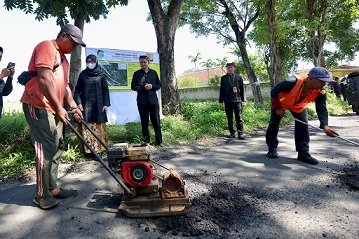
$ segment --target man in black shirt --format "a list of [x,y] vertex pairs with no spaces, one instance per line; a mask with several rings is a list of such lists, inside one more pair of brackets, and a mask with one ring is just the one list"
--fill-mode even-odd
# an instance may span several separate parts
[[150,138],[148,126],[150,117],[153,128],[154,128],[156,144],[161,146],[162,142],[162,137],[160,121],[158,96],[155,92],[161,88],[161,83],[158,76],[156,71],[149,68],[150,61],[148,56],[140,56],[139,59],[141,69],[135,72],[132,79],[131,85],[131,89],[137,92],[137,103],[138,109],[140,116],[141,121],[143,138],[145,143],[150,143]]
[[235,131],[233,125],[233,112],[236,120],[236,126],[238,133],[238,139],[245,139],[243,132],[242,108],[244,101],[244,93],[243,80],[241,76],[235,74],[235,63],[233,62],[231,63],[227,63],[226,68],[227,66],[227,74],[221,77],[220,90],[219,99],[219,103],[223,104],[224,103],[226,115],[227,116],[228,128],[230,132],[230,138],[235,138]]

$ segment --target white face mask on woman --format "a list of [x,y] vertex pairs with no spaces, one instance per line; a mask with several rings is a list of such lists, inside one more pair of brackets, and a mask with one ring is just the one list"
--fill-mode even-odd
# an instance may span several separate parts
[[95,68],[96,64],[97,63],[88,63],[86,64],[87,68],[91,69],[91,70]]

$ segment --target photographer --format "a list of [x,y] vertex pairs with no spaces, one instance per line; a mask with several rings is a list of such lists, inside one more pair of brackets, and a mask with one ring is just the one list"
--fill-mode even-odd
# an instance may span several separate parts
[[[15,64],[13,63],[9,63],[7,67],[7,68],[2,69],[0,73],[0,118],[1,118],[3,106],[3,96],[7,96],[12,92],[13,88],[12,81],[15,70],[14,68]],[[3,49],[4,48],[0,47],[0,61],[1,61],[3,53]],[[6,77],[8,77],[7,78],[6,82],[2,79]]]

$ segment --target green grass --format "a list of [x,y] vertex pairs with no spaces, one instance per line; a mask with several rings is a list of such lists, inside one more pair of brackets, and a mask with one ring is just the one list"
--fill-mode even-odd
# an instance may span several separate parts
[[7,176],[14,176],[33,166],[35,161],[34,157],[33,150],[30,140],[29,131],[26,121],[22,113],[6,113],[0,120],[0,175]]
[[[228,135],[227,122],[224,109],[216,100],[182,100],[182,115],[166,116],[161,122],[164,144],[165,146],[189,143],[206,138]],[[6,113],[0,120],[0,176],[5,177],[12,177],[21,174],[25,170],[33,167],[35,163],[35,157],[33,148],[30,142],[29,131],[26,121],[22,113]],[[244,127],[246,135],[257,129],[266,129],[269,120],[270,112],[270,100],[266,97],[262,105],[257,106],[251,101],[247,101],[243,111]],[[125,142],[132,144],[142,142],[141,128],[140,123],[130,123],[123,125],[108,125],[107,130],[109,138],[109,144]],[[75,134],[67,130],[65,138],[69,145],[69,150],[63,154],[63,160],[74,162],[82,159],[82,145],[79,144],[79,140]],[[328,94],[327,106],[330,115],[339,115],[351,112],[351,108],[347,103],[337,99],[333,94]],[[281,123],[284,125],[294,123],[291,114],[287,112]],[[310,119],[315,119],[316,115],[314,105],[309,105],[308,110]],[[151,125],[150,130],[151,138],[155,138]]]

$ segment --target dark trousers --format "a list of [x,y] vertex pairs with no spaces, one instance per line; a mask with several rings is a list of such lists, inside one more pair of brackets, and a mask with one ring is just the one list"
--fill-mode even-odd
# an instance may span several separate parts
[[233,112],[236,120],[236,127],[238,132],[242,132],[243,134],[243,124],[241,108],[241,103],[239,102],[228,102],[226,103],[225,104],[225,110],[228,124],[228,128],[231,134],[236,132],[235,131],[233,125]]
[[[271,111],[271,116],[268,128],[266,134],[266,141],[269,151],[276,151],[278,144],[278,137],[277,137],[279,129],[280,122],[282,117],[277,115],[273,109]],[[309,140],[310,142],[308,125],[295,121],[295,137],[296,151],[299,153],[309,153]],[[308,119],[307,111],[306,109],[300,113],[296,113],[291,111],[293,117],[307,123]]]
[[147,104],[137,104],[140,116],[142,129],[142,133],[144,140],[144,142],[149,143],[150,143],[150,136],[148,126],[149,128],[149,117],[150,119],[155,132],[156,144],[159,144],[158,145],[162,143],[162,137],[160,121],[159,109],[159,105],[157,104],[153,105]]

